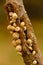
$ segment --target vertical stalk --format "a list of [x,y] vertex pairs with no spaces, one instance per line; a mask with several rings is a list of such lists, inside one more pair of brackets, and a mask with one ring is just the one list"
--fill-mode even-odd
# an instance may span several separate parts
[[[32,25],[28,16],[26,12],[24,7],[23,2],[22,0],[6,0],[5,8],[7,13],[8,19],[10,22],[9,16],[10,15],[8,15],[10,11],[18,13],[17,14],[20,22],[21,20],[25,22],[26,26],[27,29],[25,33],[26,35],[26,40],[28,39],[32,40],[32,49],[34,50],[31,51],[27,43],[27,40],[26,42],[25,40],[24,33],[23,35],[24,31],[22,29],[19,34],[20,34],[20,38],[22,42],[22,55],[25,65],[43,65],[43,61],[41,55],[37,42],[35,35],[33,30]],[[9,6],[10,5],[12,6]]]

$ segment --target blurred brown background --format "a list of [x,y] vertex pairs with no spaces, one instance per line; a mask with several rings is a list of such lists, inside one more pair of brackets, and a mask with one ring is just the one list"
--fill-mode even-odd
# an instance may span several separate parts
[[[12,36],[10,35],[9,30],[8,32],[6,28],[8,24],[8,23],[5,12],[4,8],[3,4],[4,6],[5,0],[0,0],[0,65],[21,65],[19,64],[24,65],[22,57],[18,55],[14,47],[12,46],[11,41]],[[26,9],[32,24],[37,38],[39,47],[41,51],[43,57],[43,0],[24,0],[25,9]]]

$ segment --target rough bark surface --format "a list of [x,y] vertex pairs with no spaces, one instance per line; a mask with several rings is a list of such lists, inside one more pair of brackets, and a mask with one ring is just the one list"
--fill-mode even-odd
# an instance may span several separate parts
[[36,38],[34,34],[34,32],[32,26],[32,25],[28,16],[26,12],[24,7],[23,2],[22,0],[6,0],[5,8],[7,13],[8,21],[10,21],[10,19],[8,13],[11,11],[16,12],[18,16],[18,24],[20,24],[19,21],[23,20],[25,22],[27,29],[26,33],[26,37],[32,40],[33,42],[32,41],[33,47],[32,45],[33,49],[34,51],[35,49],[36,53],[33,57],[32,53],[33,52],[29,50],[27,43],[25,40],[24,32],[21,28],[21,31],[18,33],[20,33],[20,37],[22,41],[22,55],[25,65],[34,65],[33,62],[33,60],[37,60],[37,64],[35,65],[43,65],[43,61],[41,55],[37,42]]

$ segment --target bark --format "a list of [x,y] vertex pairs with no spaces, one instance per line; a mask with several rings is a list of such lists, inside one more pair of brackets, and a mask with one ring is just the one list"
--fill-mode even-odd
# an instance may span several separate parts
[[[27,28],[26,33],[26,40],[28,38],[32,40],[33,42],[32,41],[33,47],[32,45],[33,50],[31,52],[29,49],[26,41],[25,40],[24,31],[22,30],[18,33],[20,33],[20,37],[22,41],[22,55],[25,65],[33,65],[33,61],[36,60],[37,60],[37,64],[35,65],[43,65],[43,61],[41,55],[40,50],[37,43],[36,37],[33,30],[32,25],[28,16],[24,7],[23,2],[22,0],[6,0],[5,8],[7,13],[8,20],[10,21],[8,13],[11,11],[16,12],[19,18],[18,17],[19,21],[23,20],[25,23]],[[36,52],[36,53],[33,57],[32,53],[34,49]]]

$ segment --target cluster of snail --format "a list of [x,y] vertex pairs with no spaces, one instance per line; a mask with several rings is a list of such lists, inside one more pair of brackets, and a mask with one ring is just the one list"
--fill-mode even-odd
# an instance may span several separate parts
[[[18,17],[17,14],[13,12],[9,12],[9,17],[10,17],[10,23],[7,28],[10,32],[12,34],[13,37],[12,43],[16,49],[17,50],[18,54],[22,55],[22,52],[21,51],[22,51],[22,43],[20,37],[19,37],[19,32],[21,30],[21,28],[25,31],[28,29],[26,28],[25,22],[22,21],[22,22],[20,23],[20,26],[17,24],[17,19],[18,19]],[[26,41],[28,45],[29,50],[32,51],[32,55],[35,55],[36,54],[36,51],[35,50],[33,50],[33,48],[32,48],[32,40],[31,39],[28,39]],[[37,61],[35,60],[33,61],[33,65],[36,65],[37,64]],[[21,26],[21,27],[20,27]],[[33,50],[33,51],[32,50]]]

